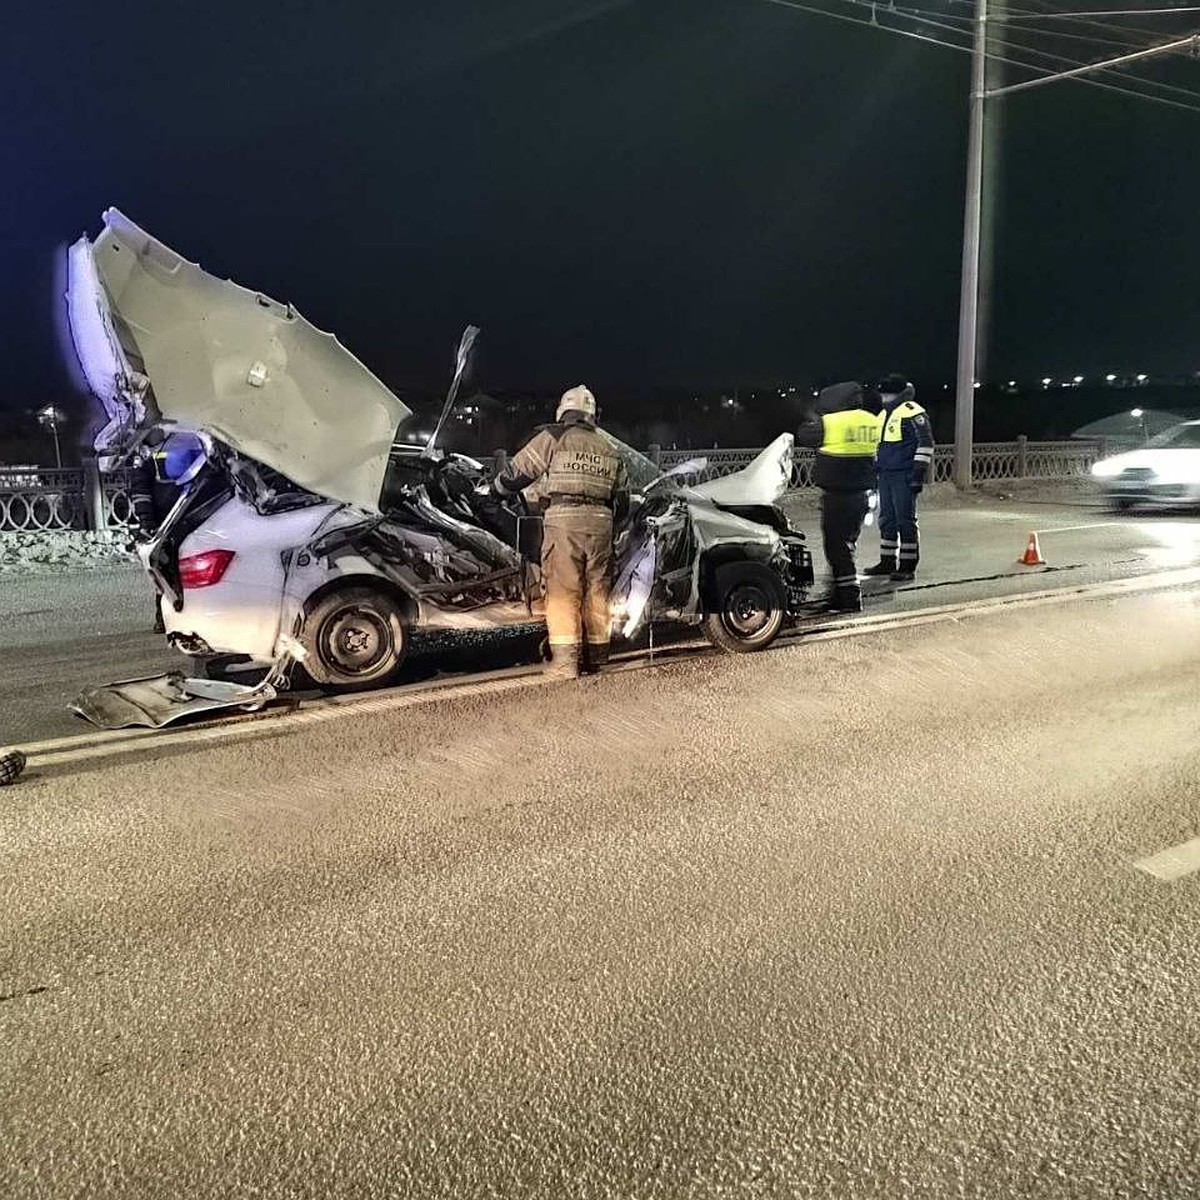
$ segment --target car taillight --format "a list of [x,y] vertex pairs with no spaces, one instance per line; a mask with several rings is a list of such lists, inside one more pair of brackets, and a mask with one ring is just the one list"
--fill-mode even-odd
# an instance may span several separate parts
[[183,589],[196,589],[211,586],[220,582],[235,555],[234,551],[223,549],[215,549],[179,558],[178,564],[180,581]]

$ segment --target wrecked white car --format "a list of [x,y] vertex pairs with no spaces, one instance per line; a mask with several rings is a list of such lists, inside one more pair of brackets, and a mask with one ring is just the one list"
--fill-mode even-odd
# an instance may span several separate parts
[[[410,410],[338,342],[305,322],[293,308],[203,272],[112,209],[98,238],[78,241],[70,250],[68,306],[74,342],[88,382],[106,408],[108,423],[95,440],[104,467],[125,462],[147,438],[190,447],[178,476],[179,498],[140,554],[157,590],[169,642],[187,656],[271,667],[269,682],[240,698],[246,706],[270,699],[299,662],[310,680],[326,688],[380,687],[396,678],[416,633],[541,622],[540,511],[524,499],[506,505],[475,494],[486,473],[477,461],[437,449],[398,446],[394,436]],[[813,581],[812,559],[803,538],[776,506],[792,475],[792,437],[785,433],[741,473],[691,487],[682,480],[695,463],[663,477],[649,460],[619,442],[637,495],[618,543],[613,625],[618,636],[634,639],[649,621],[670,620],[700,626],[715,644],[729,650],[761,649],[800,608]],[[142,703],[147,695],[182,693],[210,708],[238,704],[240,696],[187,685],[181,674],[169,688],[141,688],[135,716],[129,690],[95,689],[75,709],[100,724],[164,724],[178,708]],[[441,420],[453,407],[477,329],[467,329]]]

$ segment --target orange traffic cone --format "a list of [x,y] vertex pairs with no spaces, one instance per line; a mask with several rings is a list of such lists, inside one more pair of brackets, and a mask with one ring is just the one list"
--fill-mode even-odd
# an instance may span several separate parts
[[1045,560],[1042,556],[1037,531],[1031,531],[1026,549],[1020,560],[1021,564],[1026,566],[1047,565]]

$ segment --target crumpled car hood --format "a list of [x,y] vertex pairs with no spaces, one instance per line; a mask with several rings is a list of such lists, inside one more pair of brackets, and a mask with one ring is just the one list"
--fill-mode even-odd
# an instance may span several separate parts
[[293,309],[227,280],[217,279],[163,245],[114,208],[104,214],[105,230],[92,242],[85,236],[69,249],[67,309],[75,347],[87,381],[105,407],[109,421],[94,442],[99,455],[110,463],[133,449],[151,426],[159,424],[207,433],[319,495],[376,512],[395,430],[411,411],[332,335],[316,329]]
[[719,504],[732,505],[772,505],[787,491],[793,470],[794,438],[790,432],[780,435],[761,451],[750,464],[736,472],[692,487],[690,492]]

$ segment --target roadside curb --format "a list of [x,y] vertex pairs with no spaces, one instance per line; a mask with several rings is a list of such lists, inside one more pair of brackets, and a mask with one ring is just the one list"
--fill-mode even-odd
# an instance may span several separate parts
[[[94,732],[46,740],[21,746],[28,759],[28,775],[68,773],[124,756],[203,747],[270,736],[329,721],[403,709],[474,696],[493,696],[553,685],[545,679],[539,666],[520,666],[468,677],[457,676],[369,694],[327,697],[281,705],[258,712],[228,716],[165,731],[144,729]],[[928,624],[992,615],[1006,610],[1066,604],[1074,601],[1110,598],[1200,584],[1200,568],[1187,568],[1114,581],[1076,584],[1038,591],[929,607],[901,613],[865,615],[817,623],[786,631],[776,645],[782,649],[795,649],[807,643],[857,637]],[[635,651],[614,658],[613,673],[651,668],[697,657],[697,651],[716,653],[705,640],[677,641],[655,652]]]

